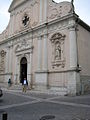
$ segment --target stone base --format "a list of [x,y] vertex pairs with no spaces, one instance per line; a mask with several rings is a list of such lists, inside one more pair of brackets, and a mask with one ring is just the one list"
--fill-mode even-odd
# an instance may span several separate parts
[[48,73],[46,72],[36,72],[35,86],[37,90],[40,90],[47,89],[48,83],[47,85],[48,81]]
[[69,71],[68,78],[68,82],[67,87],[68,91],[68,95],[73,96],[75,96],[77,93],[79,96],[81,89],[80,77],[80,73],[75,71],[71,71],[70,73]]
[[72,70],[71,71],[69,70],[65,71],[58,73],[60,72],[56,72],[50,73],[49,71],[49,75],[47,72],[38,72],[36,73],[35,90],[44,91],[48,90],[48,92],[51,92],[62,95],[66,95],[75,96],[76,94],[79,95],[81,90],[80,91],[81,87],[80,78],[80,73],[76,71]]

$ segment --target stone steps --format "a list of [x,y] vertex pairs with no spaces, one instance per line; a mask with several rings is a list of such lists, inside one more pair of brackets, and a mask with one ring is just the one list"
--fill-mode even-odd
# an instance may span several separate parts
[[[67,95],[67,89],[65,88],[61,88],[53,87],[49,88],[45,87],[46,88],[40,87],[36,87],[38,86],[34,87],[33,89],[29,89],[29,87],[26,89],[29,90],[32,92],[41,93],[49,94],[60,95]],[[13,84],[9,87],[8,88],[8,84],[2,83],[3,84],[0,83],[1,88],[5,89],[3,88],[7,89],[12,90],[22,90],[22,84],[16,84],[18,85]]]

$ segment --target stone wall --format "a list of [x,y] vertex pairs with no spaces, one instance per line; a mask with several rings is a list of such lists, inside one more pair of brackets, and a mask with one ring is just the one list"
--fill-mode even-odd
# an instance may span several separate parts
[[81,86],[82,94],[86,94],[90,93],[90,76],[86,76],[82,75],[81,78]]

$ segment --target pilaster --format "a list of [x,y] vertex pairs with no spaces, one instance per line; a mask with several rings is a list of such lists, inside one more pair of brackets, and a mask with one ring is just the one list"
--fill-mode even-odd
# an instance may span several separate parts
[[43,45],[43,70],[46,71],[48,70],[48,53],[47,55],[48,50],[46,49],[48,49],[47,44],[47,34],[45,34],[43,38],[43,42],[44,40]]
[[40,36],[38,39],[38,71],[42,70],[41,69],[42,57],[41,59],[42,53],[42,40]]
[[69,27],[69,33],[70,47],[70,68],[74,68],[77,67],[77,42],[76,29],[75,25],[73,25]]
[[44,1],[44,22],[47,22],[47,13],[48,5],[47,7],[48,3],[47,2],[49,1],[45,0]]
[[27,56],[29,56],[28,59],[28,63],[27,68],[28,66],[27,71],[27,77],[29,88],[31,84],[31,87],[33,85],[32,76],[32,53],[31,53]]
[[71,70],[68,75],[69,76],[68,79],[68,86],[67,84],[68,88],[68,95],[75,95],[80,93],[80,75],[78,67],[78,53],[76,52],[78,52],[77,48],[78,50],[77,43],[77,36],[76,31],[77,33],[76,29],[76,25],[74,21],[71,21],[71,25],[69,27],[69,35],[70,49],[70,70]]
[[40,16],[39,20],[40,18],[40,23],[42,23],[42,6],[43,8],[42,4],[42,0],[40,0]]

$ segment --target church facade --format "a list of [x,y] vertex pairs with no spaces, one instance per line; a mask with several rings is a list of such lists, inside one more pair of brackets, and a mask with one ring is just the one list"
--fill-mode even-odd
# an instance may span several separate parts
[[80,92],[90,91],[90,58],[89,54],[90,48],[90,27],[82,21],[76,13],[75,13],[73,4],[70,2],[62,2],[58,4],[51,0],[13,0],[11,4],[9,9],[10,15],[10,20],[8,25],[5,31],[0,34],[0,82],[6,84],[7,84],[9,77],[14,85],[21,85],[25,77],[28,82],[28,86],[33,89],[40,91],[44,91],[66,95],[74,95],[82,93]]

